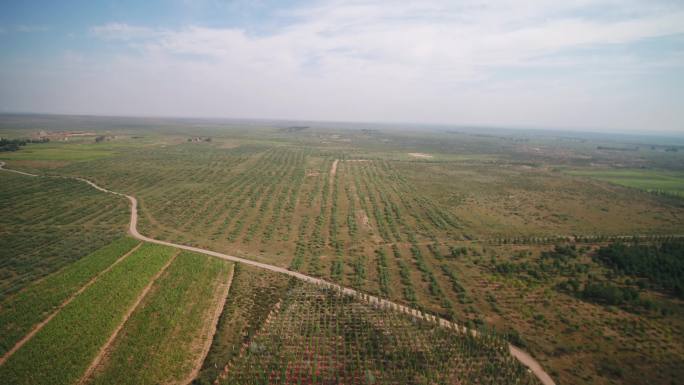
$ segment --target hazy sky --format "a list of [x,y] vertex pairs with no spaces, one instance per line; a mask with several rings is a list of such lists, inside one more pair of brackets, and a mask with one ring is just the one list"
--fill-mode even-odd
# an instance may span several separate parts
[[642,132],[684,131],[684,0],[636,0],[368,1],[253,1],[205,0],[138,1],[3,1],[0,5],[0,111],[159,116],[188,116],[466,124],[626,130]]

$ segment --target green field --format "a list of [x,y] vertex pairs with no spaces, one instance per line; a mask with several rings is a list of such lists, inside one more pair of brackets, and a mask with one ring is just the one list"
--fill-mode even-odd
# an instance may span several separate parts
[[56,178],[37,178],[0,171],[0,255],[0,300],[28,285],[33,281],[51,273],[69,264],[124,235],[128,218],[126,200],[102,193],[81,182]]
[[45,318],[68,298],[94,277],[139,243],[131,238],[122,238],[88,255],[59,271],[27,287],[18,293],[6,298],[0,305],[0,322],[2,332],[0,342],[0,355],[4,355],[8,350],[36,324]]
[[85,163],[74,163],[49,171],[87,177],[108,188],[134,195],[139,199],[141,233],[160,239],[224,251],[322,277],[449,317],[461,294],[453,291],[450,276],[444,273],[439,256],[449,254],[451,249],[476,242],[487,243],[522,237],[554,237],[559,235],[634,234],[673,233],[684,228],[677,220],[677,212],[658,202],[646,201],[624,190],[607,194],[602,186],[590,180],[584,182],[538,167],[520,166],[494,167],[489,165],[491,158],[479,159],[475,156],[458,160],[432,159],[392,160],[382,152],[380,157],[373,156],[373,143],[302,146],[299,141],[309,141],[307,136],[284,140],[276,147],[268,140],[256,146],[254,139],[248,140],[215,138],[212,143],[190,143],[179,141],[173,145],[127,150],[118,156]]
[[80,378],[109,336],[122,321],[124,315],[150,280],[173,255],[173,249],[151,245],[144,245],[101,277],[92,285],[65,307],[42,329],[0,367],[0,377],[7,384],[73,384]]
[[185,379],[191,371],[204,342],[209,337],[202,335],[218,301],[225,298],[216,298],[217,285],[226,283],[231,265],[223,261],[209,257],[184,252],[179,255],[155,284],[144,300],[132,315],[113,344],[105,359],[86,383],[99,384],[147,384],[176,383]]
[[[684,208],[680,200],[662,196],[682,193],[684,152],[655,138],[618,138],[568,133],[473,129],[388,127],[314,125],[294,129],[286,123],[88,118],[88,123],[54,118],[56,130],[89,130],[113,138],[97,145],[85,137],[78,141],[30,145],[15,152],[0,154],[8,168],[43,174],[85,177],[106,188],[138,197],[140,232],[146,236],[235,255],[319,277],[437,315],[477,329],[498,331],[536,357],[558,383],[627,384],[668,384],[682,376],[684,308],[680,300],[651,282],[653,277],[628,276],[621,270],[610,270],[593,259],[598,248],[617,241],[660,244],[684,233]],[[75,261],[125,233],[128,210],[126,200],[65,179],[30,177],[0,172],[0,239],[6,247],[0,248],[0,288],[9,296]],[[210,384],[232,367],[254,363],[261,348],[244,349],[266,332],[274,340],[266,318],[298,286],[287,278],[237,265],[234,284],[198,382]],[[121,368],[124,355],[134,360],[160,342],[151,335],[134,353],[119,353],[112,367]],[[0,121],[14,137],[31,137],[33,125]],[[631,301],[593,301],[592,292],[630,295]],[[576,255],[547,255],[555,246],[576,246]],[[384,368],[375,353],[361,352],[372,361],[371,375]],[[192,313],[191,307],[183,307],[155,327]],[[292,307],[292,317],[319,305],[309,303]],[[345,312],[335,304],[320,309],[337,314]],[[362,314],[348,322],[365,323],[371,316]],[[153,321],[141,315],[136,331]],[[355,350],[361,340],[350,340],[343,345]],[[328,328],[311,320],[301,327]],[[157,369],[169,366],[168,362],[154,358]],[[299,337],[316,341],[314,331]],[[270,347],[265,352],[277,356],[281,350]],[[149,382],[162,377],[151,370]],[[658,191],[665,194],[648,194],[638,190]],[[302,369],[309,364],[293,359]],[[485,377],[480,369],[466,369]],[[351,367],[361,378],[367,374]]]
[[30,144],[20,151],[12,153],[3,153],[0,157],[1,160],[16,161],[26,160],[39,161],[88,161],[110,156],[114,155],[113,148],[105,144],[101,145],[100,144],[62,143],[48,143],[44,144]]
[[624,186],[652,192],[661,193],[678,196],[684,196],[684,173],[652,170],[573,170],[567,172],[572,175],[584,176],[593,178]]

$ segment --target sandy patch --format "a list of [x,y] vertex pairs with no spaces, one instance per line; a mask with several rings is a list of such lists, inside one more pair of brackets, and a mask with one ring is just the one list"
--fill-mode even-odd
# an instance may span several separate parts
[[433,158],[433,156],[429,154],[421,153],[408,153],[408,155],[409,155],[416,158],[427,159]]
[[359,209],[358,211],[357,209],[357,218],[366,228],[370,230],[371,228],[369,218],[366,213],[363,209]]
[[332,184],[336,173],[339,160],[336,159],[332,164],[329,176],[330,182],[330,184]]

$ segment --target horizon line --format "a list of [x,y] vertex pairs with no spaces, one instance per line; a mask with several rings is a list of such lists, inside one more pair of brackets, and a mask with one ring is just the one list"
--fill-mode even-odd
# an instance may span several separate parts
[[[476,123],[465,123],[390,121],[342,120],[326,120],[318,119],[249,117],[168,115],[101,114],[89,113],[38,112],[34,111],[0,111],[0,116],[12,115],[19,116],[44,116],[98,118],[121,118],[138,119],[215,120],[251,121],[272,122],[298,122],[332,124],[360,124],[394,126],[418,126],[444,129],[449,128],[494,129],[520,131],[539,131],[559,133],[592,134],[618,134],[628,136],[636,136],[665,137],[669,136],[684,137],[684,131],[668,130],[645,132],[641,131],[612,128],[563,127],[559,126],[541,126],[533,124],[525,125],[503,125]],[[422,127],[412,127],[416,130]],[[408,130],[412,128],[404,127]]]

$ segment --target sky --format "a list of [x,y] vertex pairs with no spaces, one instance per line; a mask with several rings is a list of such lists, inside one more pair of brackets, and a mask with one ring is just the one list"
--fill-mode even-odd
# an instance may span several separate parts
[[25,0],[0,2],[0,112],[144,116],[211,117],[469,125],[614,131],[641,133],[684,132],[684,0],[523,0],[321,1],[291,0],[45,1]]

